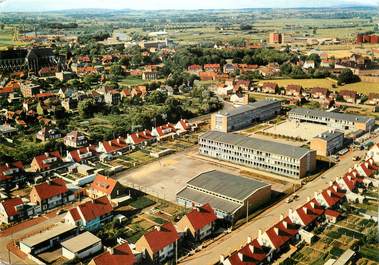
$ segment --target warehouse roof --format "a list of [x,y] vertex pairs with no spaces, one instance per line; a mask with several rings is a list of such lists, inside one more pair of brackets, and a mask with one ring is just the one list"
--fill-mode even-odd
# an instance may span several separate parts
[[273,100],[260,100],[262,101],[258,101],[251,103],[226,111],[220,111],[219,114],[227,116],[232,116],[240,114],[245,112],[248,111],[254,110],[263,107],[275,104],[278,104],[279,101]]
[[78,253],[87,248],[91,246],[100,242],[101,242],[101,239],[91,233],[87,231],[63,242],[61,244],[62,246],[73,253]]
[[323,117],[330,118],[330,119],[343,120],[351,122],[366,122],[373,118],[370,118],[370,117],[344,113],[330,112],[314,109],[297,108],[290,110],[289,114],[308,115]]
[[201,136],[200,138],[206,138],[206,139],[224,143],[239,146],[239,147],[253,149],[265,152],[281,155],[293,158],[298,159],[302,157],[311,151],[309,149],[276,142],[264,140],[236,134],[220,132],[216,131],[209,131]]
[[21,241],[24,245],[31,247],[35,246],[41,243],[63,234],[70,231],[77,228],[75,227],[77,226],[73,225],[64,223],[59,223],[53,227],[42,232],[31,236]]
[[233,213],[243,206],[242,204],[232,202],[203,192],[199,191],[186,187],[177,194],[177,198],[182,198],[196,203],[202,205],[208,203],[210,204],[213,209],[220,210],[227,213]]
[[252,179],[239,176],[215,170],[207,172],[201,174],[187,182],[187,186],[189,185],[193,186],[225,196],[238,200],[243,200],[249,196],[257,190],[263,187],[270,186],[269,184]]

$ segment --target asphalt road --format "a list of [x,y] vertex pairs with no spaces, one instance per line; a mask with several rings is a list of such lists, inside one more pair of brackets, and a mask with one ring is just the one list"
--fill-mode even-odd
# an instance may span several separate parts
[[[295,193],[299,194],[299,199],[290,203],[286,203],[285,200],[268,209],[249,222],[211,244],[208,247],[181,261],[182,264],[191,265],[196,265],[200,264],[204,265],[217,263],[219,260],[221,255],[227,256],[234,251],[240,249],[241,246],[245,244],[248,236],[256,239],[259,229],[265,231],[275,223],[279,221],[280,214],[286,214],[290,208],[297,208],[305,203],[308,196],[313,198],[314,192],[320,191],[328,186],[330,181],[334,181],[336,177],[340,176],[356,163],[351,158],[356,155],[362,156],[366,153],[363,151],[356,151],[354,152],[350,152],[341,158],[340,162],[332,168],[317,178],[313,181],[308,183]],[[378,142],[379,137],[375,137],[373,141]]]

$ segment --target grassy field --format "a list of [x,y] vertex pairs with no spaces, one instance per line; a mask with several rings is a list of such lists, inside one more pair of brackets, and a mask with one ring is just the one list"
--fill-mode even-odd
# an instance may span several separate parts
[[323,87],[330,89],[331,89],[333,84],[336,84],[336,82],[332,80],[328,79],[275,79],[271,80],[267,80],[261,81],[258,83],[261,84],[265,82],[272,82],[276,83],[280,86],[286,87],[287,85],[294,84],[303,86],[305,88],[310,88],[318,86]]
[[333,91],[350,90],[354,90],[359,93],[368,94],[372,92],[379,92],[379,83],[360,82],[349,84],[342,86],[338,86],[337,88],[333,88],[332,85],[336,85],[336,82],[330,79],[274,79],[272,80],[264,80],[259,82],[259,84],[263,84],[265,82],[272,82],[276,83],[280,86],[285,87],[290,84],[295,84],[300,85],[305,88],[310,88],[319,86],[320,87],[324,87],[329,89]]
[[18,46],[23,44],[22,42],[13,40],[13,32],[12,28],[6,28],[2,30],[0,30],[0,50],[3,49],[5,49],[10,46]]

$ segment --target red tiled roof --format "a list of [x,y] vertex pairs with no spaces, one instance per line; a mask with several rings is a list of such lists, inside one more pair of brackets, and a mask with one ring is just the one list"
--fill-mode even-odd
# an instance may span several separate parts
[[191,127],[188,121],[189,120],[183,119],[182,118],[179,122],[183,129],[186,130],[190,130]]
[[299,92],[301,92],[302,88],[300,85],[295,85],[289,84],[291,85],[287,85],[286,90],[293,90]]
[[0,164],[0,181],[8,180],[11,179],[13,174],[6,174],[7,171],[13,169],[23,170],[24,166],[22,162],[21,161],[17,161],[15,162],[3,164]]
[[82,161],[83,158],[80,157],[86,154],[90,154],[91,152],[91,156],[90,157],[97,155],[96,146],[92,145],[87,146],[89,147],[82,147],[74,150],[70,152],[70,155],[74,161],[78,163]]
[[295,210],[305,226],[313,222],[320,216],[324,213],[324,210],[314,197],[313,199],[305,204],[301,207]]
[[277,85],[278,87],[277,83],[271,82],[266,82],[264,83],[263,84],[263,88],[267,88],[276,89]]
[[355,189],[356,183],[356,178],[349,173],[348,173],[343,176],[343,180],[346,185],[350,191],[353,191]]
[[217,221],[217,217],[214,212],[214,211],[210,205],[206,204],[196,209],[194,209],[186,215],[188,219],[192,225],[195,230],[199,230],[207,225],[213,223],[216,219]]
[[357,92],[356,91],[348,90],[340,90],[338,94],[343,97],[347,97],[354,98],[354,100],[357,96]]
[[113,208],[110,202],[106,196],[104,196],[91,201],[89,201],[77,206],[78,211],[80,211],[82,215],[86,222],[88,222],[97,218],[105,215],[112,212]]
[[116,152],[123,149],[127,147],[128,145],[125,140],[124,138],[118,137],[118,138],[108,141],[103,141],[102,144],[104,148],[107,153]]
[[143,130],[145,131],[133,133],[129,135],[132,140],[133,143],[135,144],[139,144],[146,141],[153,139],[153,136],[152,136],[150,131],[148,130]]
[[33,187],[37,193],[40,199],[43,200],[62,194],[66,193],[68,190],[66,186],[66,184],[64,180],[60,178],[55,178],[50,181],[50,183],[46,182],[37,185]]
[[319,87],[315,87],[311,89],[311,94],[322,93],[320,94],[327,95],[328,93],[330,91],[326,88]]
[[298,233],[298,231],[295,227],[295,226],[287,216],[286,218],[276,224],[266,231],[266,233],[272,243],[276,249],[280,248],[281,247],[285,244],[294,236]]
[[175,126],[169,123],[166,124],[162,125],[155,128],[159,136],[164,136],[164,135],[172,133],[176,131],[175,127],[173,127]]
[[209,68],[220,68],[220,64],[204,64],[204,69]]
[[50,165],[45,163],[44,161],[49,158],[53,158],[53,157],[57,158],[58,161],[60,161],[62,160],[59,151],[56,151],[49,153],[48,156],[45,154],[40,155],[35,157],[34,159],[35,159],[40,169],[45,170],[50,168]]
[[[323,190],[321,194],[327,203],[329,207],[332,207],[338,203],[345,195],[344,193],[339,191],[340,189],[340,188],[337,184],[333,184],[333,185],[324,190]],[[337,189],[338,191],[336,192],[333,187],[333,186],[338,188]]]
[[118,246],[113,249],[113,254],[107,251],[95,257],[93,260],[96,265],[131,265],[136,263],[136,258],[132,252],[127,242]]
[[102,192],[109,195],[110,194],[111,194],[117,183],[117,180],[101,175],[97,175],[91,185],[91,188]]
[[179,236],[173,224],[169,223],[165,223],[167,224],[162,225],[159,230],[155,229],[145,234],[144,236],[151,249],[153,253],[155,253],[169,245],[175,242],[179,239]]
[[251,243],[246,245],[242,248],[239,250],[231,254],[231,255],[228,259],[231,265],[252,265],[257,264],[265,260],[266,257],[268,253],[265,251],[256,239],[254,239]]
[[334,210],[328,209],[325,210],[325,215],[332,216],[332,217],[336,217],[336,218],[340,216],[342,214],[339,212]]
[[72,208],[74,209],[70,209],[70,211],[69,211],[72,217],[75,222],[80,220],[81,218],[79,213],[77,209],[78,208]]
[[198,70],[202,70],[202,67],[203,66],[194,64],[189,66],[188,67],[189,72],[190,70],[194,71]]
[[17,215],[17,213],[16,206],[23,205],[22,199],[17,197],[18,198],[13,198],[7,199],[1,202],[1,203],[3,206],[8,217]]

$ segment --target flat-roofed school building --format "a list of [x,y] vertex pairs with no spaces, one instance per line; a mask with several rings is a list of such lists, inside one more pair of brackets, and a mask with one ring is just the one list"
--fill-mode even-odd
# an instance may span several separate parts
[[236,134],[213,131],[209,131],[199,137],[199,153],[206,156],[233,163],[277,174],[296,179],[299,179],[314,171],[316,167],[316,151],[305,148],[249,137]]
[[331,112],[313,109],[295,108],[288,112],[288,118],[292,120],[296,120],[300,122],[308,122],[322,124],[329,126],[332,128],[341,130],[345,131],[346,130],[357,131],[355,130],[371,131],[375,125],[375,119],[369,117],[352,114]]
[[327,131],[313,138],[310,142],[310,149],[315,150],[317,154],[317,155],[324,156],[328,156],[333,154],[342,148],[344,143],[344,133],[340,131],[336,130],[332,131],[331,129],[331,131]]
[[232,222],[246,215],[247,208],[251,212],[271,200],[271,185],[260,181],[231,174],[215,170],[199,174],[199,175],[187,182],[186,187],[176,194],[177,203],[185,207],[199,207],[207,203],[209,203],[214,210],[218,218]]
[[228,132],[237,130],[245,128],[249,126],[253,123],[269,119],[279,114],[281,110],[281,102],[274,100],[262,100],[235,108],[231,110],[218,112],[211,115],[211,129],[223,132]]

